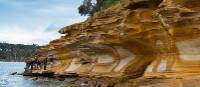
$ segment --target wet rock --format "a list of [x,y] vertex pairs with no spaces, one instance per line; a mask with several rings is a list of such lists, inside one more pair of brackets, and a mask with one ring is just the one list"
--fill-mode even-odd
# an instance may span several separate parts
[[9,75],[16,75],[17,73],[18,72],[14,72]]
[[65,81],[66,82],[70,84],[76,84],[74,83],[80,79],[78,78],[66,78]]
[[17,73],[17,75],[23,75],[23,73]]
[[24,76],[33,76],[33,73],[30,71],[25,71],[21,74]]
[[38,77],[34,77],[30,79],[33,80],[35,81],[38,80]]
[[48,77],[53,78],[54,76],[54,72],[49,71],[45,71],[41,73],[41,76],[46,77]]
[[60,81],[65,81],[65,78],[56,78]]

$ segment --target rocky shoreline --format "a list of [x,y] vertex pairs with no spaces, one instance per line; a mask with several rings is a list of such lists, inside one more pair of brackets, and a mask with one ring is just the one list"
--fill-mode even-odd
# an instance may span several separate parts
[[89,86],[82,86],[85,87],[110,87],[115,86],[113,85],[117,83],[115,81],[115,83],[111,80],[113,79],[114,81],[114,78],[108,78],[102,77],[104,78],[99,77],[99,78],[94,77],[80,76],[77,74],[73,73],[69,74],[70,73],[66,74],[56,74],[53,72],[46,71],[40,72],[41,73],[35,72],[26,71],[21,74],[17,74],[19,75],[28,76],[32,77],[32,80],[36,80],[41,77],[52,78],[56,80],[63,81],[68,81],[66,82],[70,84],[66,87],[70,86],[71,87],[83,87],[80,85],[84,84]]
[[[143,76],[139,78],[135,79],[129,79],[122,81],[120,81],[113,83],[112,78],[91,78],[75,75],[54,75],[46,72],[47,73],[39,74],[38,73],[32,74],[34,73],[25,75],[25,73],[22,75],[26,76],[31,76],[32,78],[32,80],[36,80],[41,77],[46,77],[56,79],[63,82],[67,83],[66,87],[199,87],[200,83],[199,84],[200,78],[200,77],[199,73],[147,73]],[[51,76],[52,75],[54,76]]]
[[[30,72],[25,72],[24,75],[35,76],[44,76],[63,79],[72,78],[77,80],[71,81],[79,87],[86,85],[92,85],[92,87],[198,87],[199,83],[193,80],[196,77],[199,82],[200,62],[199,56],[200,52],[199,48],[200,38],[200,13],[199,0],[120,0],[119,3],[107,9],[100,11],[89,17],[86,21],[68,26],[61,29],[58,33],[64,34],[60,38],[52,41],[47,45],[41,47],[37,52],[38,58],[41,59],[44,57],[49,59],[47,66],[47,71],[39,70],[34,70]],[[194,81],[194,85],[187,83]]]

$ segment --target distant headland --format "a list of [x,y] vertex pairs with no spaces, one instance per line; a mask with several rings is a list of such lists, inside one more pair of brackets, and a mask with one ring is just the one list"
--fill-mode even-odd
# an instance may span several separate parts
[[35,44],[31,45],[17,44],[11,44],[4,42],[0,42],[0,61],[15,62],[20,62],[24,61],[24,59],[32,56],[40,46]]

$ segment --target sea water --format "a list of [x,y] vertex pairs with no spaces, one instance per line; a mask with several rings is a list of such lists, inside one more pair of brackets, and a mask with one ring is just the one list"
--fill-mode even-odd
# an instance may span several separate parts
[[9,75],[14,72],[22,73],[24,70],[25,63],[21,62],[0,62],[0,87],[64,87],[68,84],[65,83],[65,81],[59,81],[54,79],[46,78],[41,78],[43,77],[36,79],[38,80],[33,80],[32,78],[34,77],[25,77],[21,75]]

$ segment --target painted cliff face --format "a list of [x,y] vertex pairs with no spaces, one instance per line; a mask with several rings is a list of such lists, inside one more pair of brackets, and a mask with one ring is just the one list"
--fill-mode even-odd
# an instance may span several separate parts
[[[156,0],[121,0],[120,3],[108,9],[95,13],[94,15],[84,22],[65,27],[58,32],[62,33],[67,35],[62,37],[60,41],[54,43],[61,43],[61,45],[53,45],[54,49],[53,50],[57,52],[57,56],[65,54],[69,54],[71,55],[60,56],[57,61],[64,61],[59,65],[55,67],[65,67],[59,72],[66,73],[76,73],[80,75],[116,77],[137,77],[143,75],[147,69],[147,73],[148,72],[181,71],[185,69],[185,64],[190,64],[194,63],[198,65],[199,63],[194,61],[200,61],[199,57],[200,49],[199,51],[200,21],[200,14],[197,6],[188,7],[186,2],[193,3],[186,0],[181,1],[177,0],[157,0],[159,2],[155,2]],[[141,4],[147,5],[144,8]],[[168,3],[170,2],[177,2],[175,3]],[[63,49],[69,49],[64,51]],[[197,0],[198,4],[200,2]],[[171,5],[176,4],[178,5]]]

